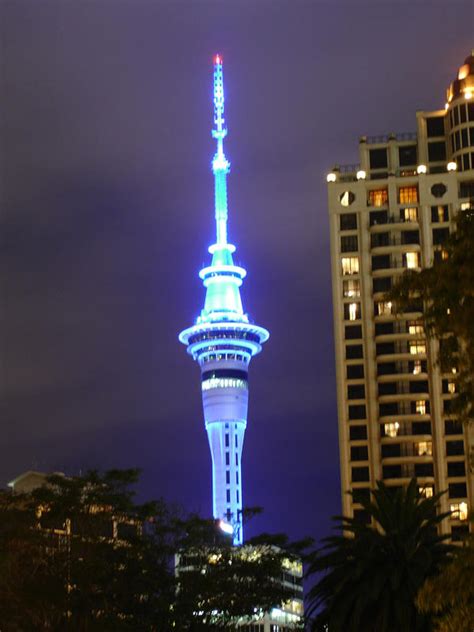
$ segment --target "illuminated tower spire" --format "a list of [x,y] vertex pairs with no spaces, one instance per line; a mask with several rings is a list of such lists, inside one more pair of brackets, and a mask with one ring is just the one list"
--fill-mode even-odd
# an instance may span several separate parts
[[206,295],[204,307],[194,326],[182,331],[178,339],[187,346],[188,353],[199,363],[201,370],[202,396],[205,424],[211,451],[213,490],[213,516],[233,527],[234,544],[241,544],[243,540],[242,524],[242,479],[241,460],[244,435],[247,423],[248,395],[248,366],[252,357],[261,351],[261,346],[269,337],[268,331],[251,323],[242,306],[240,287],[246,274],[245,268],[234,265],[232,254],[236,247],[227,242],[227,175],[231,167],[224,154],[224,139],[227,134],[224,117],[224,93],[222,59],[218,54],[214,60],[214,127],[211,135],[217,140],[217,148],[212,163],[215,185],[216,243],[208,248],[212,258],[211,265],[202,269],[199,274],[206,289]]

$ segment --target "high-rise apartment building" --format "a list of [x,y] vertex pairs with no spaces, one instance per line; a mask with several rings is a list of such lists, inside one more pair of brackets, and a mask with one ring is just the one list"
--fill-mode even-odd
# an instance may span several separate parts
[[416,132],[360,138],[360,165],[337,166],[327,175],[330,223],[340,455],[343,514],[364,517],[360,502],[379,479],[394,487],[406,485],[413,476],[427,495],[448,489],[441,501],[443,511],[453,510],[452,519],[441,526],[456,541],[468,532],[468,512],[474,508],[474,476],[470,468],[470,457],[474,449],[474,430],[463,427],[450,413],[450,402],[456,389],[452,374],[442,374],[437,363],[438,341],[425,336],[422,320],[422,305],[415,300],[409,310],[396,315],[384,295],[407,268],[417,270],[431,265],[436,258],[444,256],[443,244],[452,229],[455,215],[467,208],[474,197],[474,50],[461,67],[447,91],[446,105],[442,110],[416,112]]

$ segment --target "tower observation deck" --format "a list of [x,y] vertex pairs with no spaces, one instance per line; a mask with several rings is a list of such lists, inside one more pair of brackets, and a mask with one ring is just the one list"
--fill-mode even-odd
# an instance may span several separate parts
[[243,310],[240,289],[247,270],[233,263],[234,246],[227,241],[227,176],[231,167],[224,153],[224,140],[227,134],[224,117],[224,92],[222,59],[218,54],[214,60],[214,124],[212,135],[218,145],[212,163],[215,187],[216,242],[208,248],[212,258],[210,265],[202,269],[199,274],[206,289],[204,308],[193,326],[182,331],[178,339],[187,346],[187,351],[200,366],[204,417],[212,458],[213,516],[232,526],[234,543],[238,545],[243,543],[242,516],[242,476],[241,461],[244,436],[247,423],[248,397],[248,368],[251,358],[262,350],[262,344],[270,337],[267,330],[250,322],[248,316]]

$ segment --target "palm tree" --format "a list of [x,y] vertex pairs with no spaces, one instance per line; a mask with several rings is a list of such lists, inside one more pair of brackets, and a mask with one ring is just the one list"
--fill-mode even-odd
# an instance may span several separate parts
[[438,575],[428,578],[418,594],[416,602],[420,611],[436,614],[434,628],[435,632],[471,632],[474,628],[474,537],[470,536],[465,542],[463,547],[456,550],[451,559],[440,571]]
[[380,481],[372,492],[372,499],[362,502],[368,522],[355,518],[336,517],[341,534],[325,538],[323,547],[314,553],[309,565],[308,576],[317,582],[310,591],[308,613],[310,628],[313,632],[327,630],[331,632],[427,632],[431,629],[430,616],[419,613],[415,605],[416,595],[426,579],[436,573],[452,548],[444,543],[446,536],[437,535],[437,527],[449,514],[441,514],[437,511],[440,494],[427,498],[419,493],[417,482],[414,478],[406,488],[392,489]]

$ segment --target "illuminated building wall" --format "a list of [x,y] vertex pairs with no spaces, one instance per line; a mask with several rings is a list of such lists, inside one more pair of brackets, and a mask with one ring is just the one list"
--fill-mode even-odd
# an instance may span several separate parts
[[216,243],[208,248],[212,258],[210,265],[202,269],[199,274],[206,289],[204,308],[193,326],[181,332],[179,338],[182,343],[187,345],[188,352],[200,365],[204,417],[212,458],[213,513],[215,519],[222,519],[233,528],[234,544],[243,544],[242,522],[242,497],[243,493],[241,459],[247,419],[248,397],[248,367],[252,357],[261,351],[261,345],[269,338],[269,333],[263,328],[251,323],[243,308],[239,289],[246,274],[245,268],[234,265],[232,256],[236,247],[227,241],[227,176],[231,167],[224,153],[224,139],[227,134],[224,117],[224,93],[222,59],[216,55],[214,66],[214,127],[212,131],[217,147],[212,163],[215,186]]
[[455,374],[442,374],[437,363],[438,341],[426,338],[421,318],[423,307],[416,299],[405,313],[396,315],[384,295],[404,271],[432,265],[434,258],[443,257],[443,243],[453,228],[453,219],[474,197],[474,50],[448,89],[445,108],[437,111],[418,111],[416,132],[374,137],[360,137],[360,164],[335,167],[327,177],[330,218],[341,476],[343,513],[365,519],[360,502],[381,479],[394,488],[405,485],[414,476],[426,495],[448,490],[441,500],[442,511],[453,510],[452,518],[440,527],[458,541],[468,530],[468,512],[474,508],[474,477],[469,463],[474,445],[473,428],[463,427],[450,412],[450,403],[456,388]]

